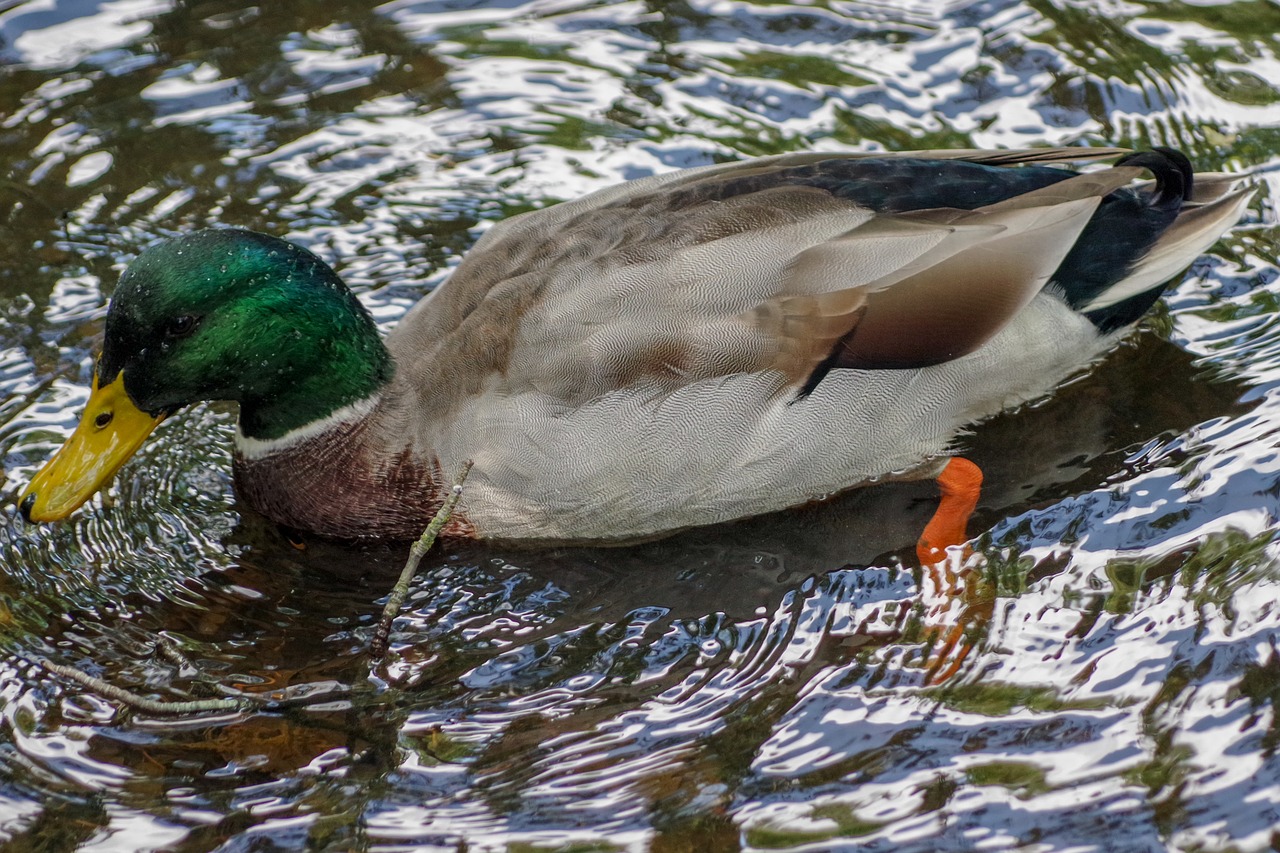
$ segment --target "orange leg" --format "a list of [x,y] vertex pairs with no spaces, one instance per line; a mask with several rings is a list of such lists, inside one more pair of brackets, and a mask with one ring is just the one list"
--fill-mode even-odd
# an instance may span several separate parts
[[917,556],[923,566],[934,565],[945,560],[947,547],[962,545],[967,539],[966,530],[968,521],[976,507],[982,483],[982,471],[973,463],[961,457],[954,457],[948,463],[937,479],[942,494],[939,506],[918,541]]
[[[939,506],[918,541],[917,556],[933,587],[931,594],[941,596],[942,601],[931,608],[927,617],[938,636],[927,666],[927,684],[941,684],[957,673],[971,649],[970,639],[965,636],[969,628],[979,628],[990,620],[994,607],[994,595],[979,573],[962,567],[966,559],[949,560],[947,548],[965,544],[967,524],[976,507],[982,483],[982,471],[969,460],[957,457],[950,460],[938,479],[941,495]],[[961,604],[958,618],[949,615],[957,598]]]

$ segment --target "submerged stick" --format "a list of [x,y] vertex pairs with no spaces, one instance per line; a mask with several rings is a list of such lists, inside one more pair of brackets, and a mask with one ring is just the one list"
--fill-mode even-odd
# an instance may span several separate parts
[[404,568],[384,607],[381,619],[372,639],[370,649],[371,661],[378,662],[384,658],[388,650],[391,627],[408,593],[410,583],[422,558],[430,549],[441,531],[447,523],[462,494],[462,487],[473,464],[469,459],[464,464],[449,494],[421,536],[412,546]]
[[122,704],[136,711],[157,715],[177,715],[216,712],[238,712],[258,710],[280,711],[348,698],[350,691],[333,691],[312,695],[290,696],[260,694],[236,690],[234,696],[189,700],[169,700],[146,697],[69,666],[55,663],[45,658],[23,658],[33,662],[49,672],[75,682],[106,699]]
[[233,698],[218,698],[182,701],[159,700],[142,696],[71,667],[54,663],[41,657],[36,661],[41,667],[54,674],[72,680],[106,698],[123,704],[136,710],[159,715],[170,715],[224,711],[231,712],[248,710],[270,704],[270,699],[245,696]]

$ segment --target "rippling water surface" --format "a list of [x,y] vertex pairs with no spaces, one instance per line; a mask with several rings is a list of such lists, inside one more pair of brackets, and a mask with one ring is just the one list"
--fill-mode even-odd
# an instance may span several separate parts
[[[0,4],[0,437],[6,504],[0,535],[0,838],[16,850],[458,850],[1259,850],[1280,848],[1280,567],[1280,249],[1280,6],[1273,0],[1233,2],[908,2],[647,2],[414,0],[248,4],[234,0],[34,0]],[[154,238],[214,223],[283,234],[334,263],[385,327],[432,288],[490,222],[615,182],[682,167],[780,151],[1048,144],[1178,145],[1202,168],[1254,173],[1259,191],[1244,221],[1195,264],[1148,321],[1103,363],[1050,398],[982,425],[962,446],[988,473],[963,591],[948,601],[945,580],[912,570],[911,546],[934,504],[930,484],[886,485],[794,512],[625,549],[522,550],[452,545],[427,557],[395,631],[392,664],[369,678],[365,651],[381,603],[405,557],[400,546],[357,550],[313,542],[302,552],[235,499],[228,474],[233,410],[202,405],[169,420],[104,498],[62,525],[33,529],[17,519],[11,499],[75,423],[113,283],[123,265]],[[39,657],[78,668],[145,695],[176,700],[237,689],[332,693],[333,700],[280,712],[162,717],[129,710],[38,668]],[[928,676],[945,640],[963,631],[970,650],[949,680]]]

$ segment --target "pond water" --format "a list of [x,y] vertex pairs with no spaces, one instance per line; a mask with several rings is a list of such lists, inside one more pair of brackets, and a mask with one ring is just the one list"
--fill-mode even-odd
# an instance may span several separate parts
[[[1280,543],[1280,226],[1280,3],[1099,0],[933,2],[678,0],[674,2],[334,0],[249,5],[241,0],[0,0],[0,446],[6,506],[0,524],[0,843],[14,850],[1054,850],[1280,850]],[[386,328],[439,281],[490,222],[621,180],[710,162],[783,151],[1077,144],[1180,147],[1203,169],[1253,173],[1260,189],[1244,220],[1193,267],[1146,322],[1104,361],[1049,398],[981,425],[961,446],[987,472],[963,592],[949,608],[930,575],[913,570],[912,546],[935,500],[930,483],[879,486],[798,511],[619,549],[527,549],[449,544],[426,557],[394,632],[391,663],[369,675],[367,649],[375,620],[405,556],[403,544],[357,549],[310,541],[304,551],[237,501],[228,475],[233,409],[201,405],[170,419],[109,490],[69,522],[37,529],[18,520],[12,499],[77,420],[109,296],[122,266],[155,238],[210,224],[239,225],[291,238],[332,261]],[[181,700],[235,689],[325,695],[323,703],[252,713],[168,716],[133,711],[38,667],[41,657],[150,697]],[[944,632],[965,631],[944,679],[929,674]]]

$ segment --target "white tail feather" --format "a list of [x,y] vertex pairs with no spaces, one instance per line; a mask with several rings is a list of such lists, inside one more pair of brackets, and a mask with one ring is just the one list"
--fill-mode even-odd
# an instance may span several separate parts
[[1223,232],[1241,216],[1254,191],[1252,187],[1246,187],[1205,204],[1188,207],[1134,267],[1129,274],[1078,310],[1086,313],[1111,306],[1151,289],[1170,279],[1190,264],[1216,241]]

